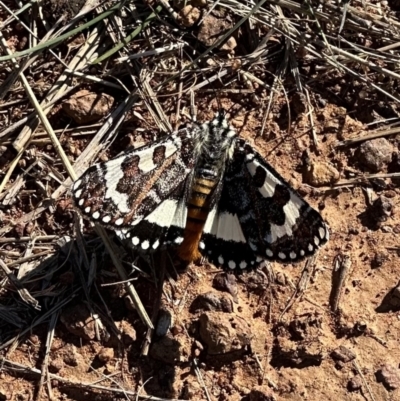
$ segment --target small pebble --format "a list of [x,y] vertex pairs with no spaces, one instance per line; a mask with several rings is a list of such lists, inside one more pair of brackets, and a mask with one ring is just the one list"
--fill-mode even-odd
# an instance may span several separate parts
[[371,261],[371,268],[375,269],[381,267],[388,257],[386,253],[380,252],[376,252],[374,255],[373,259]]
[[384,166],[390,162],[392,158],[393,148],[391,144],[384,138],[379,138],[364,142],[358,147],[354,157],[357,159],[360,164],[370,171],[376,173],[382,170]]
[[113,359],[114,357],[114,349],[112,348],[104,348],[99,352],[98,356],[101,362],[106,363]]
[[375,373],[377,381],[382,383],[388,390],[394,390],[400,387],[400,372],[399,368],[389,364],[385,364]]
[[360,377],[358,376],[356,376],[349,380],[349,381],[347,385],[348,390],[352,392],[360,390],[362,387],[362,381]]
[[331,185],[340,179],[340,175],[338,171],[332,164],[325,162],[312,162],[307,166],[307,170],[304,176],[304,181],[309,184],[316,187],[327,186]]
[[354,352],[343,346],[339,346],[339,347],[332,351],[331,356],[334,360],[338,360],[346,363],[351,361],[355,359],[356,357],[355,353]]

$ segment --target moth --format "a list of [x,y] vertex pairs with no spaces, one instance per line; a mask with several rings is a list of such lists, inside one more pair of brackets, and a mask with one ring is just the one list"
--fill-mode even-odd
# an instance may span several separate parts
[[138,251],[151,252],[168,246],[176,248],[180,258],[187,262],[199,260],[203,255],[212,263],[228,270],[255,268],[265,259],[283,262],[296,262],[315,253],[317,249],[329,240],[329,230],[321,215],[308,204],[264,159],[249,143],[239,137],[228,121],[224,112],[219,111],[213,120],[202,124],[196,123],[140,148],[127,151],[114,159],[93,165],[73,184],[72,195],[76,205],[84,217],[115,231],[118,236]]

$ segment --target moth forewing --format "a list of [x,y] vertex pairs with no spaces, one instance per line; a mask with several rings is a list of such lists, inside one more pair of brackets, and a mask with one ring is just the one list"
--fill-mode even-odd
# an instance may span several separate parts
[[163,200],[169,197],[186,178],[194,166],[193,141],[190,131],[184,129],[160,140],[137,149],[127,151],[126,153],[114,159],[91,166],[74,184],[72,188],[72,193],[75,204],[81,212],[83,216],[94,222],[102,224],[112,229],[131,229],[154,210]]

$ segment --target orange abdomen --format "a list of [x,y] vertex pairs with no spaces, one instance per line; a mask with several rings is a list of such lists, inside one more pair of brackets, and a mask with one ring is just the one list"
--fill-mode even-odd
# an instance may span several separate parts
[[188,262],[196,261],[202,257],[198,249],[199,243],[201,238],[204,226],[209,212],[210,196],[217,182],[196,177],[192,190],[191,196],[188,203],[188,213],[184,235],[184,239],[178,249],[178,254],[181,259]]

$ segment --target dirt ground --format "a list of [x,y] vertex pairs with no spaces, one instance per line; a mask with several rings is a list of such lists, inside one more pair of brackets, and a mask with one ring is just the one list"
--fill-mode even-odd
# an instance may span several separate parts
[[[380,118],[398,117],[396,103],[373,98],[352,103],[338,96],[347,84],[343,77],[330,76],[325,87],[313,93],[311,114],[304,99],[295,91],[276,95],[262,133],[265,108],[249,95],[227,94],[218,87],[212,94],[196,93],[197,120],[208,121],[221,106],[228,111],[231,123],[300,194],[324,217],[330,228],[330,239],[313,260],[292,264],[266,263],[260,270],[231,275],[205,262],[183,266],[172,251],[146,259],[139,258],[115,240],[118,253],[148,313],[157,326],[155,332],[149,332],[130,302],[109,255],[87,222],[82,226],[83,238],[78,235],[69,191],[59,198],[51,208],[28,223],[18,224],[20,218],[42,204],[32,194],[35,176],[27,177],[23,192],[16,202],[2,207],[2,224],[11,228],[2,232],[3,238],[20,238],[35,235],[53,235],[64,238],[64,243],[37,241],[36,253],[48,250],[52,257],[37,265],[25,284],[33,297],[39,301],[41,312],[21,305],[19,287],[5,274],[1,277],[0,340],[0,400],[103,400],[126,399],[152,399],[280,401],[317,400],[348,401],[400,401],[400,299],[398,262],[400,223],[398,208],[400,197],[399,182],[384,175],[396,172],[399,137],[395,135],[339,146],[339,142],[365,135],[372,129],[368,124]],[[135,106],[112,146],[97,159],[105,160],[132,144],[138,146],[159,135],[151,116],[141,104]],[[90,137],[73,135],[66,131],[60,140],[73,163],[89,143]],[[8,265],[26,250],[27,242],[10,240],[0,243],[0,255]],[[54,129],[63,129],[71,118],[65,107],[56,106],[49,116]],[[165,113],[175,125],[174,99],[160,99]],[[56,160],[57,156],[49,142],[42,146],[37,141],[35,149]],[[12,158],[6,149],[2,156],[2,172],[6,172]],[[13,105],[9,112],[12,123],[25,113]],[[337,289],[337,278],[343,265],[347,267],[342,287]],[[26,165],[19,164],[12,178],[13,184]],[[288,78],[284,87],[294,87],[295,81]],[[81,241],[85,241],[86,257],[81,252]],[[24,319],[32,326],[26,333]],[[361,177],[378,174],[374,180]],[[382,115],[382,109],[389,110],[390,116]],[[98,93],[95,87],[89,87],[91,93]]]

